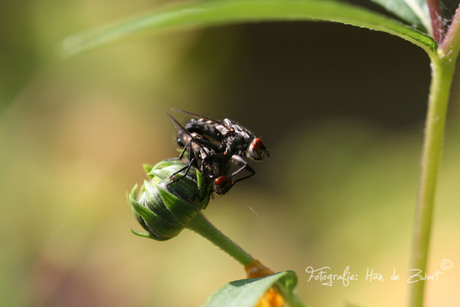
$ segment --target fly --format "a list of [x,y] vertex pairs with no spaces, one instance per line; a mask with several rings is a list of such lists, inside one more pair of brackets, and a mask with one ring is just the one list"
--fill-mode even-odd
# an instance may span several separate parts
[[[261,139],[248,129],[236,122],[226,118],[222,121],[209,118],[182,110],[174,109],[172,110],[183,113],[192,117],[183,127],[172,115],[168,114],[173,122],[177,130],[177,142],[182,151],[179,158],[186,156],[189,162],[188,168],[193,166],[200,170],[208,182],[213,182],[213,188],[215,192],[222,195],[228,192],[235,183],[253,176],[255,172],[246,160],[260,161],[269,154],[268,150]],[[235,177],[244,172],[243,176]]]

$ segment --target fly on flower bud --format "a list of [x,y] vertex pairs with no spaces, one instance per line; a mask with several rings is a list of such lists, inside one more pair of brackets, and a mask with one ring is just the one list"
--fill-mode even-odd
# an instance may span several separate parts
[[157,240],[167,240],[179,234],[198,213],[207,206],[210,197],[212,186],[206,184],[200,172],[193,167],[188,168],[186,164],[179,159],[163,160],[154,166],[144,166],[150,181],[145,180],[137,196],[137,184],[133,189],[131,193],[128,197],[136,218],[141,225],[148,233],[146,234],[133,231],[136,235],[151,238]]

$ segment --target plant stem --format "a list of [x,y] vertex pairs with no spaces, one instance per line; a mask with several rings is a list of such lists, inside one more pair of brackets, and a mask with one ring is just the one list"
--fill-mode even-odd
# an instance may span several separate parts
[[[432,66],[432,78],[428,106],[428,112],[425,127],[425,135],[423,148],[420,179],[418,196],[415,215],[415,220],[412,245],[411,269],[418,269],[422,271],[421,275],[426,274],[427,263],[433,213],[436,185],[440,163],[443,143],[446,113],[455,64],[455,59],[448,59],[434,55],[431,56]],[[410,306],[415,307],[423,306],[424,288],[424,281],[421,280],[414,283],[410,284],[411,289],[410,298]]]
[[[428,254],[434,207],[436,185],[441,158],[448,102],[456,62],[460,48],[460,5],[444,39],[439,46],[437,54],[429,53],[432,67],[432,76],[425,129],[425,134],[422,157],[420,181],[415,216],[412,245],[411,260],[411,269],[421,270],[421,275],[425,274],[428,260]],[[425,280],[420,280],[410,285],[410,307],[416,307],[423,306]],[[427,0],[431,12],[436,10],[435,6],[440,4],[435,0]],[[437,29],[433,29],[435,34]]]
[[245,266],[249,264],[255,260],[251,255],[246,252],[226,236],[216,228],[205,218],[203,214],[199,213],[193,219],[187,227],[192,230],[196,232],[209,240],[235,259],[240,263]]

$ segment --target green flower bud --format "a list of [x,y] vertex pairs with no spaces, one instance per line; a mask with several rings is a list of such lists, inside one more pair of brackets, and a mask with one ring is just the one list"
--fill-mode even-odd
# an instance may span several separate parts
[[[179,234],[200,211],[206,207],[209,201],[212,187],[210,184],[206,184],[200,172],[192,166],[187,172],[187,164],[178,159],[163,160],[153,167],[148,165],[144,167],[151,181],[145,181],[137,197],[137,184],[128,197],[134,213],[135,217],[141,225],[148,233],[144,234],[133,231],[132,232],[137,235],[150,238],[157,240],[167,240]],[[170,177],[174,175],[174,179]]]

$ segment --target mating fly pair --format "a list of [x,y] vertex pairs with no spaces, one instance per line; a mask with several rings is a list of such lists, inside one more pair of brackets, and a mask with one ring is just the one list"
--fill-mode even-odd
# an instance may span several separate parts
[[261,161],[265,155],[269,156],[268,150],[260,138],[246,128],[236,122],[226,118],[222,121],[216,120],[181,110],[173,109],[175,111],[180,112],[192,117],[183,127],[173,116],[168,113],[177,130],[177,143],[182,150],[179,157],[181,159],[185,157],[188,161],[187,170],[192,166],[199,170],[205,179],[205,185],[212,183],[214,192],[222,195],[228,192],[236,182],[246,179],[254,175],[255,171],[249,166],[247,160]]

